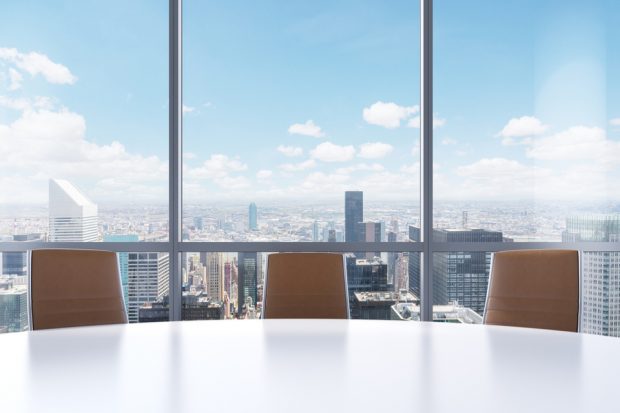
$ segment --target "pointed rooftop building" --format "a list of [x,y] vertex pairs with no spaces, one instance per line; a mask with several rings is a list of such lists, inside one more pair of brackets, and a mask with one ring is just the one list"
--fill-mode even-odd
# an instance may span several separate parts
[[94,242],[98,241],[98,210],[97,206],[79,191],[76,187],[66,180],[56,179],[49,180],[49,227],[50,231],[49,238],[50,242]]

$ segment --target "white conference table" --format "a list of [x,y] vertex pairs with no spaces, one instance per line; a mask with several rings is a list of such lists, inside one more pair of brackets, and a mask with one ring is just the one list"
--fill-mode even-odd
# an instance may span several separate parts
[[288,412],[521,412],[620,412],[620,339],[580,334],[504,327],[391,321],[259,320],[255,321],[199,321],[77,328],[0,335],[0,411],[5,412]]

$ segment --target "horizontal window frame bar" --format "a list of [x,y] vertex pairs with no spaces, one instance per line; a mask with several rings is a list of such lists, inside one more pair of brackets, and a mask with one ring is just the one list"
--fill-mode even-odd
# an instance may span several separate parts
[[471,242],[433,242],[430,249],[432,253],[451,252],[495,252],[512,250],[543,249],[576,250],[588,252],[620,252],[620,242],[524,242],[491,242],[487,243]]
[[65,249],[88,250],[103,250],[117,252],[162,252],[169,253],[173,250],[170,242],[31,242],[27,241],[21,242],[17,242],[0,242],[0,252],[22,252],[34,249]]
[[105,250],[117,252],[153,252],[174,253],[175,250],[179,252],[334,252],[338,253],[357,252],[427,252],[433,253],[452,252],[493,252],[511,250],[538,249],[550,249],[575,250],[593,252],[620,252],[620,242],[579,242],[575,243],[549,242],[492,242],[488,243],[470,242],[432,242],[427,250],[424,242],[357,242],[353,243],[339,242],[196,242],[189,241],[176,243],[177,248],[173,250],[173,243],[168,241],[164,242],[53,242],[9,241],[0,243],[0,252],[23,252],[34,249],[66,249]]

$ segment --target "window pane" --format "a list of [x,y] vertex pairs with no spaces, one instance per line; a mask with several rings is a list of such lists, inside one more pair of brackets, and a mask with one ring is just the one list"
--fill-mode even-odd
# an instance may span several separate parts
[[[620,143],[620,101],[618,97],[620,60],[616,48],[620,35],[620,3],[606,0],[583,1],[579,0],[525,0],[517,2],[439,0],[434,2],[434,109],[437,117],[434,130],[435,194],[434,224],[436,228],[465,230],[476,229],[502,232],[504,241],[605,241],[615,236],[618,219]],[[585,227],[600,227],[606,235],[583,232]],[[477,242],[476,236],[461,242]]]
[[307,2],[270,1],[266,2],[239,1],[225,2],[188,0],[184,5],[184,239],[212,241],[387,241],[387,231],[400,227],[399,240],[406,240],[405,226],[419,219],[419,5],[417,1],[329,1]]
[[43,1],[27,0],[19,2],[1,2],[0,10],[3,20],[0,30],[0,192],[0,240],[9,241],[14,236],[37,234],[40,239],[51,241],[102,241],[107,234],[136,234],[140,240],[159,241],[167,238],[168,159],[168,2],[164,0],[141,1]]
[[[183,254],[183,281],[182,320],[211,319],[253,319],[261,317],[265,276],[267,269],[267,258],[270,253],[255,252],[247,253],[200,252]],[[419,285],[419,253],[381,252],[377,253],[350,253],[344,254],[346,265],[350,312],[353,319],[419,320],[419,296],[413,292],[414,284]]]
[[[169,255],[165,253],[143,252],[117,252],[124,301],[129,322],[168,321],[169,275]],[[28,252],[6,252],[0,252],[0,333],[23,331],[30,330],[28,313],[29,309],[28,280]]]

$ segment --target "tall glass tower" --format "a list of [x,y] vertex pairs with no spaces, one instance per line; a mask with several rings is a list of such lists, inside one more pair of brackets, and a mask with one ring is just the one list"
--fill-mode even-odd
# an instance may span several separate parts
[[345,191],[345,242],[355,242],[360,241],[358,233],[358,225],[356,224],[363,222],[363,191]]
[[[581,294],[582,298],[581,309],[581,332],[613,336],[620,336],[620,282],[620,252],[582,251],[581,256]],[[569,216],[566,220],[566,229],[562,236],[563,242],[620,242],[620,215],[607,215]]]
[[249,206],[249,229],[253,231],[258,230],[257,217],[257,207],[256,205],[253,201]]

